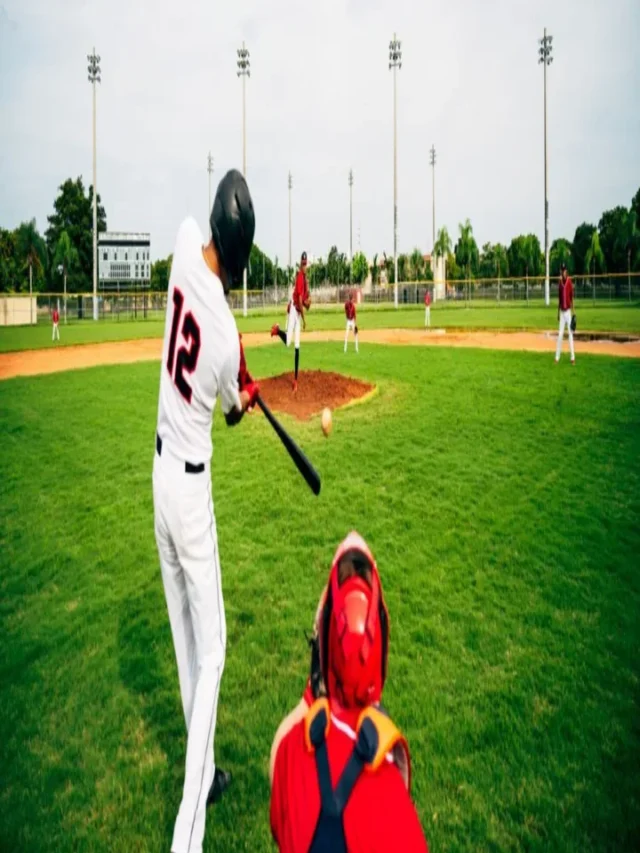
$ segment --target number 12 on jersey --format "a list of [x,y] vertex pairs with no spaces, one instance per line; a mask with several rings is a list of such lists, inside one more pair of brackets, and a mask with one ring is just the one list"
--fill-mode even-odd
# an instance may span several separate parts
[[167,368],[178,390],[187,403],[191,404],[192,388],[185,378],[184,373],[191,374],[196,368],[201,345],[200,329],[191,311],[186,314],[182,323],[181,332],[186,344],[179,349],[176,357],[176,341],[184,304],[184,297],[179,289],[175,288],[173,294],[173,301],[174,309],[167,361]]

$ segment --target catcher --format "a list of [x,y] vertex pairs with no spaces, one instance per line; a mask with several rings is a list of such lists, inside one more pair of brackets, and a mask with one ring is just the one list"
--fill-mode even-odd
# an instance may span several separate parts
[[320,853],[326,851],[358,853],[395,850],[429,852],[410,793],[410,761],[407,743],[379,704],[387,672],[388,638],[388,616],[375,560],[364,540],[353,531],[338,548],[316,614],[310,675],[300,704],[280,725],[271,750],[270,777],[272,786],[270,816],[273,837],[283,853]]
[[311,303],[306,275],[307,259],[307,253],[303,250],[292,297],[287,308],[288,315],[286,335],[280,328],[278,324],[274,324],[271,330],[271,337],[279,336],[283,343],[288,347],[293,336],[295,349],[295,369],[293,385],[293,391],[296,393],[299,368],[300,338],[300,327],[306,328],[305,311],[309,311]]
[[353,294],[350,293],[347,301],[344,306],[346,319],[346,327],[344,348],[344,352],[347,353],[347,346],[349,333],[350,329],[354,331],[355,347],[356,353],[358,353],[358,331],[356,315],[356,307],[353,300]]

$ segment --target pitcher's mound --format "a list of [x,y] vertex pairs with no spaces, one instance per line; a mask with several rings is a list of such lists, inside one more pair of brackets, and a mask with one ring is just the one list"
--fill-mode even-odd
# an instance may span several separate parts
[[375,386],[354,378],[331,372],[317,371],[304,371],[299,373],[297,393],[292,392],[294,373],[287,373],[259,380],[261,395],[267,405],[275,411],[285,412],[301,420],[307,420],[318,414],[326,407],[334,409],[364,396],[373,390]]

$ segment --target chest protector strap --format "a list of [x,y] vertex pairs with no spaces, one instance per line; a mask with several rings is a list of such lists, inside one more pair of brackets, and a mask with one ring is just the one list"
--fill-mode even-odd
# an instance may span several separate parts
[[304,728],[307,749],[315,753],[316,764],[321,802],[321,810],[309,853],[323,853],[328,850],[334,853],[348,853],[344,831],[343,812],[363,770],[374,773],[381,765],[387,753],[399,743],[403,744],[408,758],[405,740],[386,715],[378,709],[371,707],[364,710],[358,722],[356,744],[335,788],[332,787],[327,747],[327,738],[331,721],[329,703],[326,698],[320,698],[310,708],[305,719]]

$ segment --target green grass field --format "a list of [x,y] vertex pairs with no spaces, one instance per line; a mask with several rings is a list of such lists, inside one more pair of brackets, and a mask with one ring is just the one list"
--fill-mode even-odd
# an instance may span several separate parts
[[[436,304],[432,309],[432,326],[447,328],[492,329],[519,330],[525,329],[547,330],[556,328],[556,307],[546,308],[538,302],[528,308],[520,303],[498,305],[484,303],[466,308],[463,303]],[[112,341],[162,337],[164,329],[164,320],[156,318],[143,320],[74,321],[67,326],[61,325],[61,340],[54,346]],[[597,331],[615,331],[640,334],[640,304],[611,304],[603,303],[595,305],[577,303],[580,330]],[[422,328],[424,324],[424,310],[422,306],[403,306],[396,310],[387,306],[365,305],[359,309],[358,320],[361,328]],[[35,327],[0,327],[0,352],[46,348],[54,345],[51,340],[51,324],[41,323]],[[344,317],[341,306],[324,306],[313,307],[309,315],[307,326],[309,330],[344,329]],[[252,311],[247,318],[237,315],[240,332],[268,331],[273,322],[284,321],[285,313],[283,308],[264,311]]]
[[[231,431],[216,416],[213,476],[228,627],[228,646],[216,736],[216,758],[235,773],[233,792],[209,812],[205,851],[270,851],[267,766],[271,739],[281,718],[300,697],[309,660],[305,639],[335,546],[354,526],[367,538],[377,556],[391,615],[390,673],[384,700],[412,747],[415,801],[432,851],[634,851],[640,838],[639,614],[640,598],[640,366],[635,361],[583,356],[576,370],[541,355],[465,350],[370,347],[344,357],[339,346],[310,344],[304,351],[304,368],[341,369],[378,383],[379,394],[365,404],[335,413],[332,438],[322,437],[318,419],[302,424],[285,419],[323,476],[322,496],[313,498],[263,418],[256,414]],[[147,363],[0,382],[3,452],[0,457],[0,614],[2,638],[0,665],[0,848],[4,851],[167,851],[181,794],[185,735],[172,646],[153,534],[151,482],[159,364]],[[290,369],[290,352],[270,346],[250,352],[250,369],[262,376]]]

